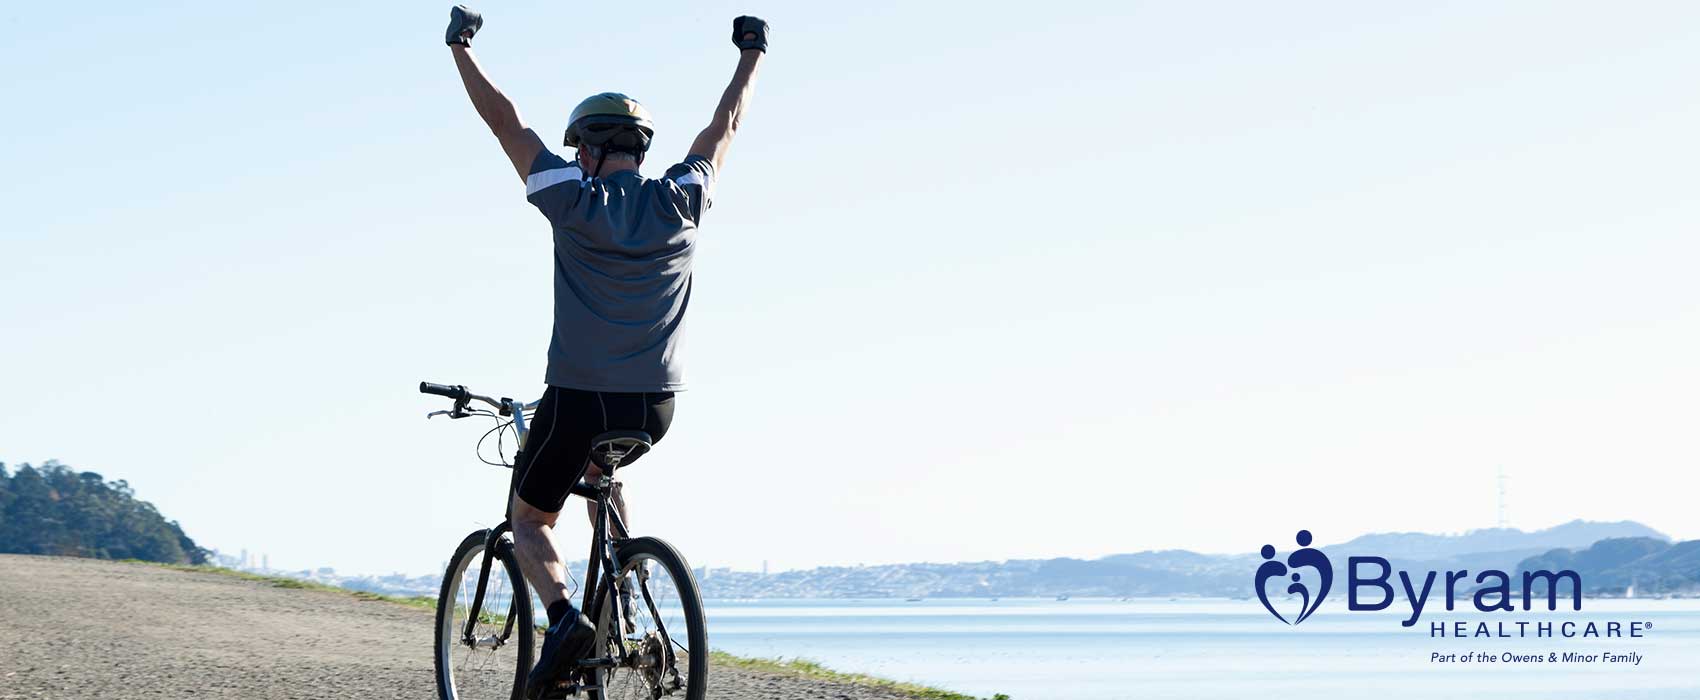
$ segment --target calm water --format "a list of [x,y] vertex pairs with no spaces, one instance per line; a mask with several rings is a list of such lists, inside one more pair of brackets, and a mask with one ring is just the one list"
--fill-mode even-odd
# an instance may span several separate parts
[[[1437,614],[1426,610],[1415,628],[1399,626],[1408,613],[1344,613],[1343,601],[1332,600],[1302,625],[1288,628],[1264,612],[1256,601],[1210,600],[1003,600],[850,601],[818,600],[708,601],[710,640],[715,648],[744,656],[812,658],[836,669],[924,683],[980,696],[1001,692],[1018,699],[1377,697],[1381,698],[1700,698],[1700,601],[1586,600],[1584,612],[1479,613],[1474,610]],[[1653,623],[1642,639],[1486,638],[1429,638],[1428,622],[1441,620],[1475,622],[1521,621],[1636,621]],[[1473,651],[1517,654],[1639,652],[1641,664],[1590,664],[1432,663],[1430,654]]]

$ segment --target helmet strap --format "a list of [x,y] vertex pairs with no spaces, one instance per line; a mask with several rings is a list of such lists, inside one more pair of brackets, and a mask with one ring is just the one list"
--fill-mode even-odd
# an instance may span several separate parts
[[592,178],[598,178],[607,156],[607,152],[605,148],[596,148],[597,158],[595,167],[592,173]]

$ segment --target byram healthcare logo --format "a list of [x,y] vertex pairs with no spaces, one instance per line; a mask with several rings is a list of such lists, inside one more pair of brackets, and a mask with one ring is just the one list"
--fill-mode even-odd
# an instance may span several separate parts
[[[1300,548],[1288,556],[1285,563],[1275,559],[1277,551],[1273,545],[1265,544],[1261,549],[1261,556],[1265,560],[1256,571],[1255,586],[1258,597],[1265,609],[1284,623],[1295,625],[1304,621],[1318,608],[1327,595],[1332,584],[1333,572],[1329,559],[1321,551],[1311,548],[1312,536],[1308,530],[1299,530],[1294,539]],[[1291,583],[1286,590],[1287,594],[1300,596],[1300,606],[1294,618],[1290,621],[1277,610],[1268,597],[1266,584],[1273,578],[1290,578]],[[1315,570],[1316,581],[1314,594],[1301,575],[1300,568],[1311,568]]]
[[[1402,600],[1410,609],[1401,626],[1414,627],[1430,603],[1438,603],[1449,612],[1465,600],[1479,613],[1527,612],[1536,609],[1535,597],[1545,597],[1547,611],[1558,611],[1560,598],[1568,597],[1571,611],[1582,610],[1582,579],[1574,569],[1519,571],[1517,576],[1497,569],[1416,572],[1396,569],[1386,557],[1369,555],[1348,556],[1344,569],[1348,612],[1383,611]],[[1330,558],[1312,546],[1312,532],[1300,529],[1294,538],[1298,548],[1282,559],[1273,544],[1263,544],[1254,583],[1258,600],[1273,617],[1289,625],[1298,625],[1313,615],[1327,597],[1336,577]],[[1431,622],[1431,636],[1484,636],[1490,628],[1485,621],[1469,629],[1464,621]],[[1601,635],[1614,637],[1625,626],[1638,638],[1636,626],[1607,622]],[[1518,636],[1524,636],[1530,623],[1526,621],[1499,622],[1499,629],[1516,626]],[[1535,635],[1546,636],[1552,631],[1553,622],[1532,622]],[[1560,622],[1559,634],[1564,637],[1576,622]],[[1596,625],[1589,621],[1581,636],[1593,636]],[[1270,588],[1278,588],[1272,600]],[[1283,583],[1286,597],[1279,595]]]

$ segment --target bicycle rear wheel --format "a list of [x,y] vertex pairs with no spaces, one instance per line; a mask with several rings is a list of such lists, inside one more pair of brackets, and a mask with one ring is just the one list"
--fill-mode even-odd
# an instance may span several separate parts
[[531,597],[508,540],[500,539],[489,565],[490,570],[477,623],[473,627],[470,643],[466,637],[466,625],[485,564],[485,542],[488,530],[471,533],[457,548],[447,567],[437,605],[434,661],[440,700],[522,700],[525,680],[534,662]]
[[[659,539],[644,537],[620,542],[615,553],[620,568],[617,575],[618,586],[597,603],[598,647],[621,661],[615,668],[597,670],[599,690],[590,694],[591,700],[653,700],[664,697],[702,700],[706,695],[708,662],[705,620],[697,584],[687,562],[674,548]],[[612,595],[631,601],[622,605],[629,617],[626,621],[613,620]]]

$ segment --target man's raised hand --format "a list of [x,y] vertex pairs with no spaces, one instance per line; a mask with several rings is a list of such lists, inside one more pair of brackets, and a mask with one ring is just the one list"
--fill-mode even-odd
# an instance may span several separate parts
[[741,50],[754,49],[766,53],[768,40],[768,24],[762,19],[751,16],[740,16],[734,19],[733,42]]
[[463,5],[457,5],[451,9],[451,19],[446,34],[446,43],[451,46],[470,46],[469,41],[481,27],[482,23],[481,16]]

